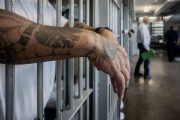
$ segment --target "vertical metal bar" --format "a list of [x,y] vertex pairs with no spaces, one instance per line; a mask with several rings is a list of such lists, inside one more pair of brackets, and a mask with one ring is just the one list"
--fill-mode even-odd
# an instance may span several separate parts
[[[6,120],[14,120],[15,118],[14,110],[15,94],[15,65],[6,64],[5,68],[6,70]],[[5,0],[5,9],[9,11],[12,11],[13,4],[12,0]]]
[[[85,58],[85,64],[86,78],[86,86],[85,84],[86,88],[85,86],[86,90],[89,89],[89,62],[87,58]],[[89,11],[90,7],[90,1],[88,0],[86,0],[86,24],[89,25],[90,19],[89,20],[90,15],[90,11],[89,13],[90,9]],[[86,101],[86,120],[89,120],[89,116],[90,118],[89,114],[90,110],[89,109],[89,96]]]
[[114,16],[115,18],[114,13],[115,15],[114,10],[114,2],[112,0],[112,26],[113,32],[115,30],[114,27],[115,26],[114,23]]
[[[98,105],[98,98],[99,100],[98,95],[98,88],[99,80],[98,76],[99,78],[98,74],[99,74],[96,68],[93,68],[93,112],[94,110],[93,114],[93,118],[94,120],[98,120],[99,116],[98,111],[99,106]],[[96,11],[100,11],[97,9],[99,8],[98,4],[99,6],[98,2],[100,1],[96,0],[93,0],[93,27],[97,27],[99,24],[99,17],[98,19],[99,13]]]
[[[79,91],[78,96],[80,99],[82,97],[83,83],[83,58],[82,57],[78,59],[78,80],[79,78],[78,87],[78,93]],[[83,22],[83,0],[79,0],[79,21],[82,22]],[[80,109],[80,113],[81,115],[81,111]]]
[[12,11],[13,3],[13,1],[11,0],[4,0],[5,2],[5,9],[9,11]]
[[67,93],[68,95],[67,90],[68,86],[67,85],[68,81],[67,80],[67,76],[66,78],[67,74],[66,76],[67,68],[67,64],[68,60],[64,60],[62,61],[63,63],[63,74],[64,88],[64,96],[63,109],[67,107],[68,103],[68,101],[67,96],[68,98]]
[[[79,94],[78,92],[78,97],[81,98],[82,97],[83,83],[83,58],[82,57],[78,59],[78,76],[79,80],[78,84],[79,82],[78,88]],[[83,22],[83,0],[79,0],[79,21],[82,22]],[[83,107],[82,105],[79,112],[80,116],[80,120],[83,120]]]
[[[68,59],[68,74],[69,78],[68,76],[69,88],[68,87],[69,91],[69,102],[70,100],[69,105],[69,107],[73,109],[74,107],[73,108],[74,103],[73,105],[74,101],[73,102],[74,95],[74,91],[73,93],[74,89],[74,59]],[[72,27],[74,26],[74,0],[69,0],[69,7],[70,5],[69,12],[69,26]]]
[[118,99],[117,104],[117,120],[120,120],[120,99]]
[[124,24],[123,13],[124,13],[123,10],[123,2],[121,2],[121,21],[120,19],[121,23],[121,31],[120,29],[121,35],[121,45],[124,46],[124,39],[123,41],[124,35],[122,33],[123,27],[124,29],[123,22]]
[[[89,62],[87,58],[85,58],[85,67],[86,81],[86,86],[85,84],[86,87],[85,88],[86,90],[89,89]],[[89,19],[90,13],[90,9],[89,11],[90,7],[90,1],[88,0],[86,0],[86,23],[88,26],[90,21]],[[88,112],[88,114],[89,114],[89,113]]]
[[[39,62],[38,64],[37,62],[37,118],[38,120],[42,120],[44,119],[43,116],[44,112],[43,105],[43,62]],[[37,23],[42,24],[43,22],[43,0],[38,0],[37,3]]]
[[82,105],[79,110],[79,119],[77,120],[83,120],[83,105]]
[[[57,120],[62,120],[62,116],[61,112],[62,106],[62,91],[61,87],[62,71],[62,61],[56,61],[56,89],[57,87],[56,96],[56,112]],[[62,0],[56,0],[56,5],[57,3],[56,10],[56,24],[57,26],[61,26],[62,20],[61,21],[62,11]]]
[[14,97],[15,93],[15,67],[14,65],[6,64],[6,120],[13,120],[15,119],[14,112],[14,105],[15,95]]
[[43,107],[43,63],[38,63],[37,66],[37,116],[38,120],[43,120],[43,110],[44,112]]
[[89,13],[90,5],[90,1],[88,0],[86,0],[86,24],[89,25],[89,21],[90,11]]

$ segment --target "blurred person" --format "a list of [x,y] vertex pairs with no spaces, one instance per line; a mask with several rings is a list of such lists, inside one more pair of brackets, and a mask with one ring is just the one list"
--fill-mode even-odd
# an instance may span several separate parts
[[168,60],[171,62],[173,62],[176,55],[176,49],[177,51],[176,47],[177,49],[178,39],[178,32],[175,30],[174,29],[172,25],[170,28],[165,34],[166,47],[167,47]]
[[141,74],[140,72],[140,68],[142,63],[144,62],[144,75],[144,79],[148,80],[151,79],[150,75],[150,71],[149,64],[150,66],[150,61],[149,59],[143,60],[142,56],[141,56],[143,52],[149,51],[150,49],[150,34],[148,29],[149,19],[146,15],[144,18],[143,16],[143,22],[141,23],[140,24],[138,28],[137,37],[138,48],[140,53],[139,52],[139,57],[136,65],[135,70],[134,76],[136,77],[140,77],[143,76],[142,72]]

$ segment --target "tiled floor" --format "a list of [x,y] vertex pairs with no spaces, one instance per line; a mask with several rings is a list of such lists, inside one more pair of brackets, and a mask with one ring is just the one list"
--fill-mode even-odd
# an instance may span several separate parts
[[[180,120],[180,60],[178,63],[178,61],[171,63],[167,61],[166,53],[161,51],[156,57],[151,60],[151,73],[152,79],[148,81],[144,80],[143,77],[138,79],[134,79],[134,78],[131,79],[129,88],[125,97],[125,106],[123,112],[124,110],[125,116],[125,120]],[[137,57],[135,57],[133,61],[135,61],[132,63],[136,63]],[[143,67],[142,69],[142,74],[143,72]]]

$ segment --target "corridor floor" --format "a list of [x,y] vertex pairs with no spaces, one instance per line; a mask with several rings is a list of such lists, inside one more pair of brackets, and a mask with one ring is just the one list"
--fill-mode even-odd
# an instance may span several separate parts
[[[151,73],[152,79],[148,81],[143,79],[143,77],[138,79],[134,79],[134,78],[131,79],[129,87],[125,97],[125,101],[124,104],[125,104],[123,112],[125,113],[125,120],[180,120],[180,62],[176,61],[172,63],[168,62],[167,59],[165,52],[161,51],[156,57],[151,60]],[[137,58],[137,57],[136,57],[133,62],[135,65]],[[142,72],[143,70],[143,64],[142,67]]]

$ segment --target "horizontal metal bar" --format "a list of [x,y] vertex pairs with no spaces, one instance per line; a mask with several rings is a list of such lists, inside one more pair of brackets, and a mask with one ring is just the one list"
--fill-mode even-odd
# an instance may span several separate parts
[[79,99],[75,99],[74,102],[74,109],[71,109],[63,111],[62,120],[71,120],[78,111],[89,97],[89,96],[92,92],[94,90],[91,89],[83,91],[82,95],[83,93],[83,97],[82,97]]

